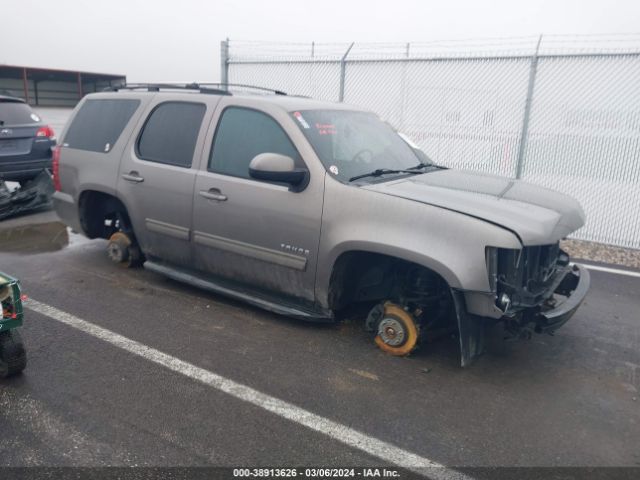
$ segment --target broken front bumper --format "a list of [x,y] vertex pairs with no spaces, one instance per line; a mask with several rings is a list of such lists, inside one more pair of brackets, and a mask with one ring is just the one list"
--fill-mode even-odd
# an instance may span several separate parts
[[590,274],[586,268],[576,264],[572,268],[565,276],[553,293],[566,297],[564,301],[556,307],[551,307],[536,314],[536,332],[541,333],[552,333],[566,323],[574,314],[583,301],[590,287]]
[[[552,333],[566,323],[575,313],[583,301],[588,291],[590,284],[590,275],[585,267],[578,265],[573,265],[564,275],[553,291],[554,295],[544,307],[536,307],[523,312],[523,316],[519,317],[518,328],[533,322],[537,333]],[[461,364],[464,368],[484,352],[484,348],[486,328],[494,324],[496,319],[474,315],[468,312],[465,303],[464,292],[453,289],[452,292],[458,324],[461,354]],[[550,304],[556,301],[556,296],[565,297],[564,301],[555,305]]]

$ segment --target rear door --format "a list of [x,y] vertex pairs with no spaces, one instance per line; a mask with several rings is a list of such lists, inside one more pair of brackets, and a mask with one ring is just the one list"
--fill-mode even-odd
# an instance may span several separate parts
[[136,237],[146,257],[180,266],[191,267],[190,229],[191,225],[193,192],[196,173],[194,166],[194,157],[199,156],[202,148],[206,122],[217,102],[219,97],[189,94],[175,96],[157,95],[149,105],[146,113],[142,117],[121,161],[117,188],[119,196],[125,204],[130,215]]

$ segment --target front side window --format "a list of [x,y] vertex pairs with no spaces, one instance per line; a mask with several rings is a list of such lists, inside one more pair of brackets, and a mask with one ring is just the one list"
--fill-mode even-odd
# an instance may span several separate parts
[[340,110],[308,110],[295,112],[291,114],[327,170],[340,180],[347,181],[351,178],[379,169],[401,170],[413,168],[425,161],[419,157],[405,140],[388,125],[372,113]]
[[140,104],[140,100],[130,99],[91,99],[84,102],[75,116],[65,136],[63,143],[70,148],[96,152],[109,153],[118,140],[125,127]]
[[280,125],[271,117],[264,113],[246,108],[234,107],[229,107],[223,113],[218,126],[209,162],[209,170],[218,173],[244,178],[249,178],[249,164],[254,157],[262,153],[276,153],[292,157],[297,166],[302,164],[300,156],[289,138]]
[[137,143],[137,152],[140,159],[161,163],[190,168],[192,163],[196,143],[206,109],[205,104],[182,102],[165,102],[156,107],[149,116],[143,128]]

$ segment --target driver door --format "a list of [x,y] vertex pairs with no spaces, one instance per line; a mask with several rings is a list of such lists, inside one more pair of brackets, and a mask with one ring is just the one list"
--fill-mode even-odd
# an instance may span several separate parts
[[234,282],[262,290],[313,301],[317,255],[320,233],[324,176],[311,174],[309,184],[302,192],[292,192],[288,185],[256,180],[249,176],[249,164],[256,155],[269,152],[291,156],[299,167],[305,167],[302,158],[282,123],[296,129],[291,120],[282,110],[269,112],[231,104],[224,107],[211,128],[209,154],[197,176],[194,193],[194,212],[193,237],[195,265],[199,269]]

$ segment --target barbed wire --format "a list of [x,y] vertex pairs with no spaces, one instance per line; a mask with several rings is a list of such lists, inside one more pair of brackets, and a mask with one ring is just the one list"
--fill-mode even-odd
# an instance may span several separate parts
[[531,56],[537,52],[541,55],[551,55],[633,53],[640,53],[640,33],[617,33],[613,34],[553,34],[534,36],[494,37],[475,39],[458,39],[405,42],[291,42],[244,40],[229,40],[229,61],[234,62],[269,61],[339,61],[348,53],[348,60],[368,60],[414,58],[474,57],[497,56]]

